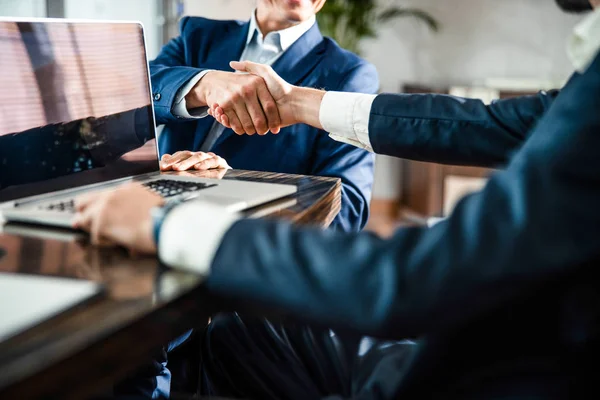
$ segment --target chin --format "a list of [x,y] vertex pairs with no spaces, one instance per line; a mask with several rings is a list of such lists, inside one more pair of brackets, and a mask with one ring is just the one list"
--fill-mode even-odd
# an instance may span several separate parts
[[298,13],[287,13],[286,16],[286,20],[290,21],[291,22],[301,22],[307,19],[307,18],[302,16],[302,14]]
[[300,22],[306,20],[312,16],[313,12],[311,7],[313,2],[308,1],[309,4],[305,4],[308,2],[305,0],[286,0],[286,8],[285,12],[287,20],[295,22]]

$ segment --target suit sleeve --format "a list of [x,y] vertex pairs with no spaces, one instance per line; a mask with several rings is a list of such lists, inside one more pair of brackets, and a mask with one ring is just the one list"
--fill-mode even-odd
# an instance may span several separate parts
[[[515,299],[548,282],[557,280],[600,257],[597,240],[600,235],[600,213],[596,212],[600,199],[600,159],[598,155],[600,144],[600,59],[582,78],[565,89],[505,170],[493,175],[484,190],[463,200],[448,219],[430,228],[411,228],[399,230],[392,239],[385,240],[368,233],[345,235],[333,232],[303,229],[271,221],[238,221],[226,234],[212,262],[212,271],[206,283],[212,290],[284,309],[313,323],[324,323],[328,326],[349,328],[366,335],[393,337],[419,336],[432,331],[460,326],[469,319]],[[383,125],[370,134],[376,140],[389,134]]]
[[[325,132],[321,132],[316,142],[311,175],[338,177],[342,180],[342,203],[341,210],[331,225],[330,229],[346,232],[357,232],[365,226],[369,217],[369,205],[371,198],[374,174],[374,155],[366,151],[347,144],[338,142],[330,138]],[[362,63],[343,78],[339,85],[339,90],[347,92],[376,93],[379,85],[378,75],[374,65]]]
[[373,103],[369,124],[369,132],[385,132],[390,135],[370,136],[372,146],[376,153],[414,160],[450,164],[490,167],[504,166],[516,150],[520,148],[539,119],[547,112],[559,92],[555,90],[548,92],[540,92],[535,95],[501,100],[485,105],[481,100],[461,98],[445,95],[419,94],[386,94],[378,96]]
[[178,92],[192,79],[205,69],[188,66],[186,59],[185,27],[188,20],[189,19],[185,18],[180,22],[181,34],[178,38],[173,39],[162,48],[157,58],[150,63],[150,69],[153,91],[156,119],[158,124],[164,124],[175,121],[184,121],[187,120],[176,116],[173,112],[174,103]]

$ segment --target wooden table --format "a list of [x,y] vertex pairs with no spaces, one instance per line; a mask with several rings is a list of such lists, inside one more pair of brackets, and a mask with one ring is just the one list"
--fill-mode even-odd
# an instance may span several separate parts
[[[156,258],[132,258],[124,249],[101,249],[86,245],[85,238],[68,232],[48,231],[9,225],[0,237],[0,273],[14,273],[55,276],[91,280],[104,283],[107,294],[60,315],[0,343],[0,399],[27,399],[31,398],[84,399],[125,376],[141,364],[150,360],[152,354],[169,341],[208,318],[217,311],[239,307],[230,300],[208,293],[201,284],[201,279],[193,274],[168,269],[160,265]],[[301,224],[328,226],[339,211],[341,203],[341,184],[340,179],[230,170],[221,178],[292,184],[298,187],[298,194],[247,211],[248,216],[283,218]],[[195,175],[208,176],[201,172],[191,172]]]

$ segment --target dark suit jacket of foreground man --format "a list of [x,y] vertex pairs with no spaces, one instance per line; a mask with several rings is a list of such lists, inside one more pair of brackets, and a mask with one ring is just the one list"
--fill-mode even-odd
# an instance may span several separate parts
[[410,363],[381,365],[379,393],[394,393],[398,399],[521,399],[596,398],[600,333],[600,93],[600,56],[583,75],[575,74],[557,97],[555,93],[499,102],[487,108],[480,102],[442,96],[382,95],[375,99],[370,116],[370,142],[377,153],[423,160],[491,166],[507,162],[506,169],[493,175],[484,190],[461,201],[448,219],[430,228],[399,229],[388,241],[365,233],[351,237],[264,220],[240,220],[227,231],[213,260],[206,284],[210,290],[285,309],[306,321],[384,339],[422,338]]

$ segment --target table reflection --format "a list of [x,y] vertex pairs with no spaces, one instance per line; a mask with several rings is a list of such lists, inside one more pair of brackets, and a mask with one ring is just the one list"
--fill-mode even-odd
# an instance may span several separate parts
[[[132,254],[125,249],[114,247],[101,247],[91,246],[81,235],[47,231],[37,228],[29,235],[20,227],[21,236],[0,234],[0,248],[4,250],[4,255],[0,260],[0,273],[3,272],[60,277],[87,280],[100,283],[106,288],[106,296],[112,300],[123,301],[138,299],[145,299],[155,303],[169,300],[199,283],[201,277],[188,273],[170,270],[160,265],[157,258]],[[48,240],[48,235],[56,234],[57,238]],[[5,231],[11,231],[9,226]]]

